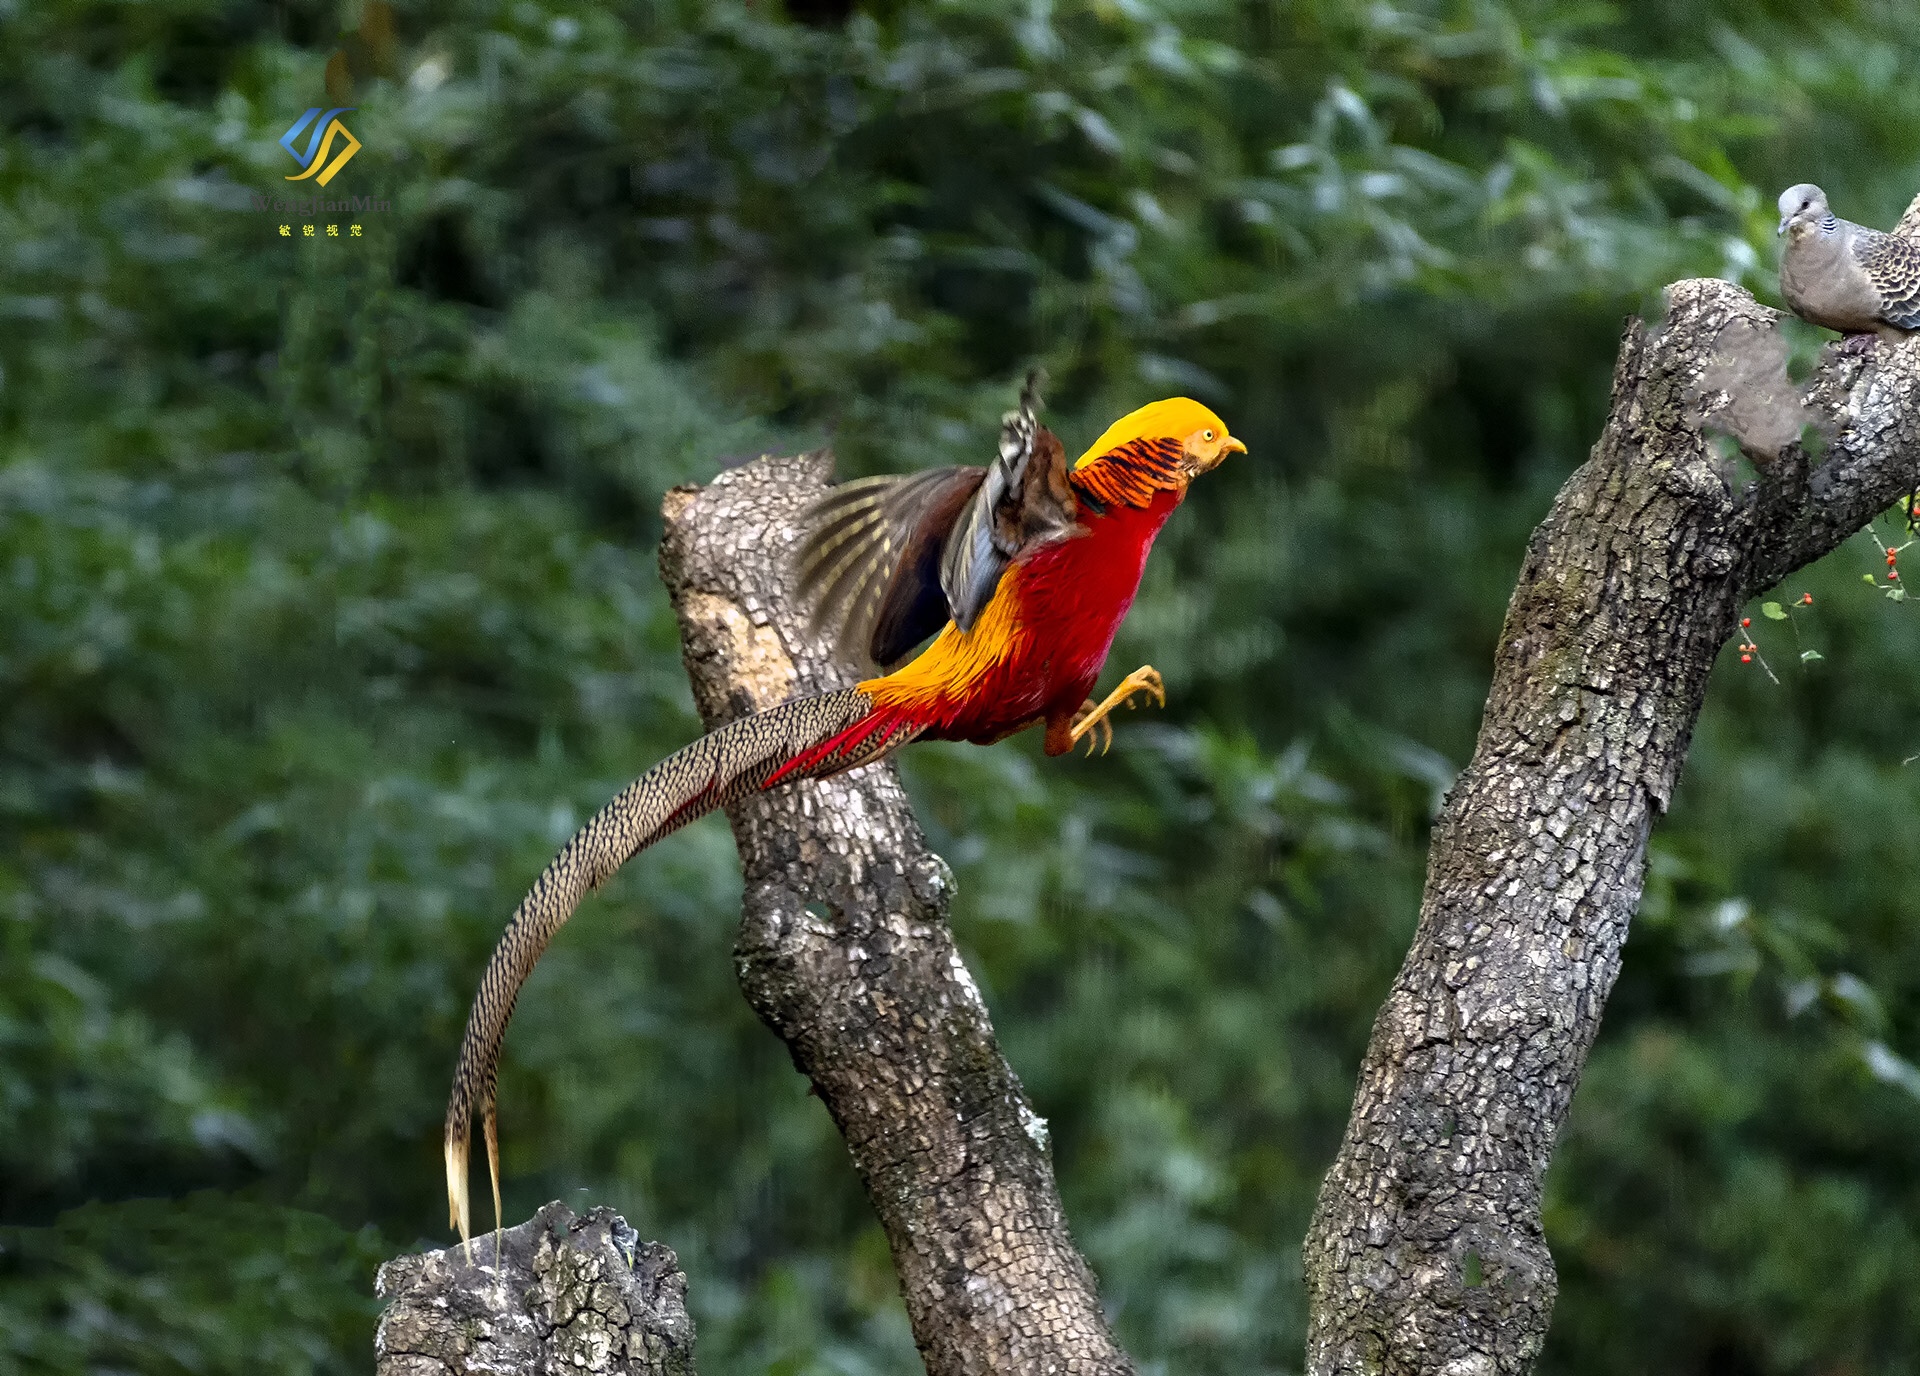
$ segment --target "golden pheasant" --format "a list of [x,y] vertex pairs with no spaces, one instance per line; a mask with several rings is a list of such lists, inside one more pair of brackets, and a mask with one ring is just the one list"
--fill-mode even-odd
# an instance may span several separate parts
[[1110,711],[1144,693],[1165,702],[1161,678],[1150,666],[1134,671],[1097,705],[1088,698],[1139,583],[1151,543],[1193,479],[1245,447],[1208,408],[1182,397],[1151,403],[1118,420],[1071,466],[1058,439],[1038,423],[1032,379],[1005,420],[996,463],[858,480],[832,489],[809,513],[798,559],[800,589],[816,606],[815,630],[833,627],[843,648],[889,666],[937,631],[932,643],[903,667],[836,692],[796,700],[723,726],[649,770],[597,813],[549,864],[514,914],[488,965],[466,1025],[446,1121],[445,1156],[451,1219],[465,1241],[471,1234],[466,1174],[472,1118],[479,1111],[488,1154],[497,1224],[500,1208],[495,1094],[499,1052],[519,990],[549,941],[584,896],[643,848],[698,817],[754,791],[834,774],[875,760],[915,738],[992,742],[1044,721],[1046,753],[1060,755],[1097,730],[1111,739]]

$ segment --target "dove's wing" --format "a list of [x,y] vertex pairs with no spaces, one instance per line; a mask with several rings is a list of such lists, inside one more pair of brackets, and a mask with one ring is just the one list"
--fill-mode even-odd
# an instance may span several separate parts
[[1868,234],[1855,239],[1855,251],[1862,269],[1881,299],[1881,316],[1887,323],[1906,330],[1920,330],[1920,242],[1895,234]]

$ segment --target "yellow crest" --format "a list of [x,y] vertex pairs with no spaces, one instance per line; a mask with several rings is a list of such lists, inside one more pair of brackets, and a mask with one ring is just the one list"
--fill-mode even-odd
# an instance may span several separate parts
[[1154,402],[1130,412],[1115,422],[1075,461],[1074,468],[1080,468],[1133,441],[1144,438],[1166,438],[1183,439],[1198,430],[1210,428],[1220,435],[1226,433],[1226,426],[1208,407],[1185,397],[1175,397]]

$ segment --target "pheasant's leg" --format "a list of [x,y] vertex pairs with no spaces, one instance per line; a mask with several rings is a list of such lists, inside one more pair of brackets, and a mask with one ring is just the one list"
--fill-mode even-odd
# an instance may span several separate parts
[[[1071,741],[1076,744],[1090,732],[1100,728],[1102,734],[1099,743],[1110,747],[1113,729],[1107,719],[1111,712],[1124,703],[1131,709],[1135,697],[1142,694],[1150,695],[1158,705],[1164,706],[1166,700],[1163,680],[1158,672],[1150,666],[1143,666],[1130,673],[1098,706],[1084,707],[1076,715],[1071,730]],[[1090,742],[1090,752],[1097,743]]]

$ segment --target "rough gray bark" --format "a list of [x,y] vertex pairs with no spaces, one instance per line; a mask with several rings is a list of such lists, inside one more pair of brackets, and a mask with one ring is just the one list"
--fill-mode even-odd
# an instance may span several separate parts
[[[984,1003],[957,952],[945,921],[953,880],[943,861],[929,851],[890,763],[750,798],[729,810],[747,884],[735,955],[741,987],[762,1019],[783,1038],[838,1125],[889,1240],[916,1340],[930,1376],[1000,1373],[1118,1374],[1133,1369],[1106,1327],[1091,1274],[1071,1242],[1053,1178],[1046,1129],[998,1048]],[[660,566],[679,614],[688,672],[707,728],[796,696],[844,687],[851,676],[814,643],[789,595],[797,515],[823,490],[832,462],[823,454],[760,459],[668,496]]]
[[519,1376],[602,1373],[606,1376],[693,1376],[693,1323],[686,1310],[686,1283],[671,1249],[641,1241],[625,1221],[603,1206],[580,1218],[558,1201],[543,1207],[533,1219],[498,1236],[489,1233],[474,1241],[471,1263],[459,1247],[396,1259],[380,1267],[375,1292],[389,1302],[375,1334],[377,1376],[463,1376],[472,1371],[515,1373]]
[[[1309,1372],[1491,1376],[1527,1372],[1543,1343],[1558,1283],[1539,1220],[1543,1176],[1619,965],[1629,922],[1641,895],[1648,828],[1670,800],[1718,653],[1737,629],[1742,603],[1833,548],[1920,481],[1920,342],[1879,346],[1862,359],[1827,353],[1804,396],[1787,381],[1777,315],[1722,281],[1687,281],[1669,288],[1667,319],[1654,331],[1630,325],[1621,345],[1608,424],[1587,463],[1570,478],[1532,538],[1504,625],[1478,745],[1435,825],[1417,936],[1374,1026],[1343,1145],[1324,1183],[1303,1255],[1310,1301]],[[1743,486],[1710,440],[1714,430],[1733,436],[1760,474]],[[1828,442],[1817,464],[1797,440],[1808,421]]]

